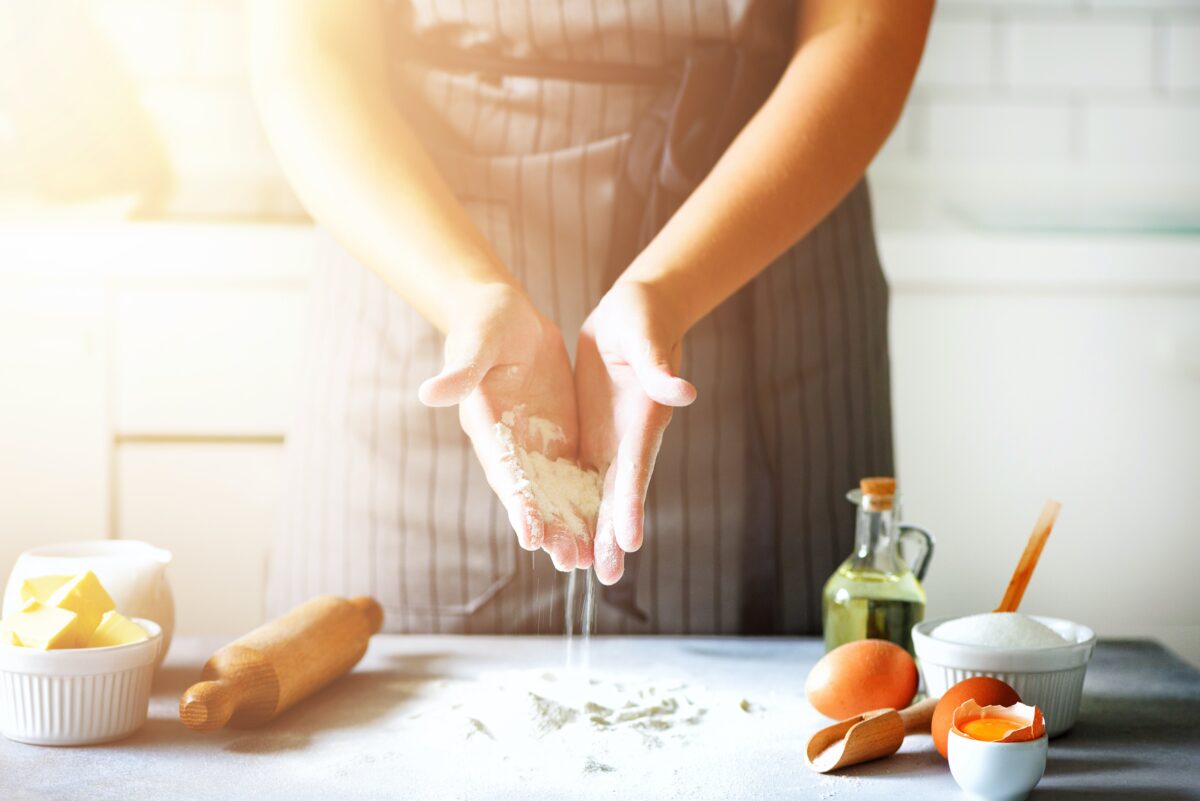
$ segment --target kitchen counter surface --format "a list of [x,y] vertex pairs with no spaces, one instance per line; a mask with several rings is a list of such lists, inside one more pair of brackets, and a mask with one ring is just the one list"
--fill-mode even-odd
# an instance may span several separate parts
[[[897,756],[831,776],[816,776],[802,762],[806,736],[824,721],[803,700],[803,679],[821,652],[820,642],[805,639],[593,638],[587,674],[566,670],[563,638],[415,637],[377,636],[356,671],[261,729],[200,734],[187,731],[177,719],[177,699],[221,640],[178,637],[156,681],[148,722],[137,734],[119,743],[85,748],[42,748],[0,740],[0,798],[10,801],[241,799],[565,799],[618,798],[891,799],[963,798],[927,735],[911,737]],[[1051,743],[1047,773],[1033,799],[1200,799],[1200,672],[1157,645],[1141,641],[1110,641],[1100,643],[1088,672],[1081,715],[1073,731]],[[658,710],[685,707],[650,726],[598,726],[581,719],[550,725],[530,712],[529,701],[576,686],[587,692],[661,698]]]

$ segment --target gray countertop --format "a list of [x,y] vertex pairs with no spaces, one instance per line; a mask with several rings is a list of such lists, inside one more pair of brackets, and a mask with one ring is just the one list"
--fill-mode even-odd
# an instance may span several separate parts
[[[916,799],[963,798],[927,735],[910,737],[898,755],[832,776],[816,776],[803,764],[802,747],[811,731],[825,722],[804,702],[803,680],[822,650],[819,641],[799,639],[593,638],[586,672],[566,669],[562,638],[420,637],[378,636],[356,671],[261,729],[198,734],[185,730],[176,717],[176,700],[220,641],[179,637],[156,680],[148,722],[137,734],[119,743],[85,748],[42,748],[0,740],[0,799],[7,801],[185,799],[423,799],[595,798]],[[1075,730],[1051,743],[1047,771],[1033,799],[1200,799],[1200,672],[1157,645],[1140,641],[1101,642],[1087,674],[1082,710]],[[530,713],[530,698],[594,691],[603,703],[627,694],[641,710],[651,697],[662,724],[601,727],[582,718],[550,725]]]

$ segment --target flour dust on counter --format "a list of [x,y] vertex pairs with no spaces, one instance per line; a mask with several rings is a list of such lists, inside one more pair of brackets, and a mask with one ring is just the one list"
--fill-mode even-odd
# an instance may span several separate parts
[[682,679],[617,674],[606,671],[520,669],[484,673],[472,678],[443,678],[405,682],[406,705],[384,723],[389,737],[377,746],[349,751],[336,746],[336,738],[326,741],[323,758],[305,766],[315,776],[354,776],[361,766],[376,769],[391,759],[399,764],[419,748],[425,774],[438,776],[449,798],[462,790],[464,765],[475,775],[504,774],[505,780],[556,785],[567,788],[584,781],[591,786],[611,782],[613,787],[655,787],[655,797],[672,798],[677,781],[671,777],[671,767],[693,744],[727,738],[731,742],[760,735],[765,726],[777,733],[787,728],[787,714],[771,715],[771,704]]

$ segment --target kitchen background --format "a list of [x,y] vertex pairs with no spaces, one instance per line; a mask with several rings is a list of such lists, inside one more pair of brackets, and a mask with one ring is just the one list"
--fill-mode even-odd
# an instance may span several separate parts
[[[898,472],[909,518],[928,525],[940,539],[929,578],[929,617],[982,611],[995,605],[1044,497],[1058,497],[1065,508],[1025,602],[1025,609],[1084,621],[1106,636],[1153,636],[1200,665],[1200,611],[1194,592],[1200,525],[1193,511],[1200,469],[1200,0],[942,0],[910,107],[872,170],[884,263],[893,287],[892,323]],[[267,147],[249,94],[240,1],[229,0],[0,0],[0,573],[24,547],[66,539],[133,536],[171,549],[181,633],[237,633],[260,621],[266,545],[279,510],[282,455],[307,284],[311,229]]]

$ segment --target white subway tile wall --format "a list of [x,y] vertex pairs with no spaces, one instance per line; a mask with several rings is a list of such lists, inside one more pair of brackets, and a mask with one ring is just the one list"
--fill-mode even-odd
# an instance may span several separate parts
[[1166,84],[1168,89],[1181,90],[1200,90],[1200,17],[1194,20],[1167,26],[1166,52],[1164,60],[1166,72]]
[[900,131],[901,147],[889,142],[875,164],[877,174],[909,173],[924,166],[999,168],[1041,167],[1051,163],[1086,175],[1172,164],[1200,173],[1200,0],[940,0],[927,49]]
[[[976,165],[989,168],[1052,163],[1101,171],[1115,164],[1137,167],[1182,161],[1194,168],[1200,161],[1200,0],[941,0],[913,95],[900,126],[877,161],[877,171],[908,170],[926,165]],[[89,7],[138,82],[144,103],[164,139],[176,180],[167,215],[291,219],[303,216],[264,138],[250,99],[241,0],[92,0]]]
[[1154,87],[1153,64],[1154,25],[1147,15],[1118,14],[1111,18],[1091,14],[1067,13],[1059,15],[1043,15],[1030,19],[1014,18],[999,25],[1002,66],[998,84],[1025,92],[1049,93],[1061,90],[1118,89],[1150,90]]

